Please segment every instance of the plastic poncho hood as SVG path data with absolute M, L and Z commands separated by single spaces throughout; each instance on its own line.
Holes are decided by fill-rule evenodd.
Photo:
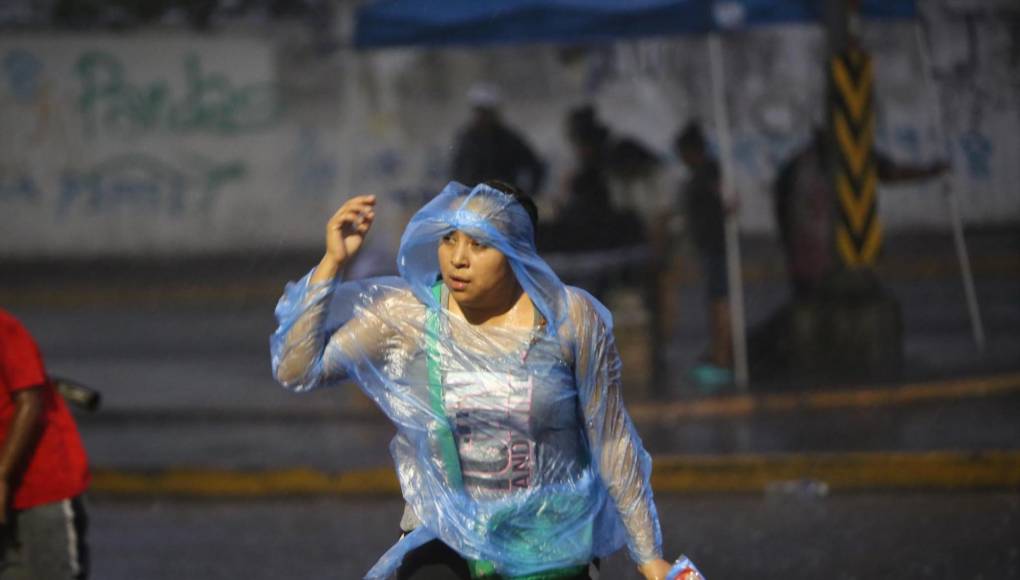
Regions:
M 554 333 L 566 321 L 564 285 L 544 260 L 537 254 L 532 223 L 526 211 L 513 196 L 483 184 L 470 188 L 452 181 L 439 194 L 412 217 L 402 236 L 398 256 L 398 266 L 401 277 L 407 282 L 417 298 L 431 308 L 438 308 L 433 295 L 432 288 L 439 276 L 437 246 L 442 237 L 456 230 L 463 232 L 477 240 L 500 251 L 507 259 L 518 281 L 547 322 L 547 329 Z

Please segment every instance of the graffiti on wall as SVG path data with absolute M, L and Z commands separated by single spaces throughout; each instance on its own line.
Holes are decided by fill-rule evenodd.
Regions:
M 295 168 L 295 178 L 294 185 L 297 196 L 303 198 L 321 198 L 335 195 L 339 170 L 335 156 L 329 154 L 322 143 L 323 139 L 320 130 L 314 127 L 304 126 L 299 129 L 293 157 Z
M 66 76 L 56 72 L 60 67 L 35 50 L 12 46 L 0 58 L 7 98 L 3 105 L 6 126 L 4 159 L 0 160 L 0 202 L 46 206 L 55 220 L 66 221 L 81 216 L 108 215 L 124 211 L 184 218 L 211 210 L 226 189 L 250 178 L 249 162 L 243 157 L 227 158 L 206 156 L 199 141 L 184 152 L 174 141 L 154 140 L 146 152 L 124 139 L 149 134 L 171 139 L 187 133 L 243 138 L 244 134 L 270 128 L 279 121 L 282 111 L 272 82 L 241 82 L 206 66 L 200 55 L 186 51 L 179 59 L 180 70 L 165 70 L 164 78 L 140 83 L 131 77 L 131 68 L 112 51 L 88 50 L 72 55 Z M 326 184 L 335 177 L 335 166 L 323 165 L 321 150 L 314 157 L 300 156 L 312 162 L 302 173 L 304 183 Z M 58 92 L 53 80 L 64 79 Z M 68 95 L 63 101 L 53 97 L 58 93 Z
M 248 170 L 242 161 L 216 162 L 198 160 L 186 169 L 143 154 L 129 154 L 115 157 L 85 169 L 65 169 L 57 176 L 55 188 L 47 188 L 45 179 L 23 172 L 0 176 L 0 201 L 37 204 L 52 201 L 55 215 L 58 219 L 68 219 L 73 215 L 96 215 L 125 210 L 136 210 L 145 214 L 179 216 L 209 212 L 224 187 L 244 178 Z
M 83 171 L 69 170 L 61 174 L 59 198 L 56 208 L 58 216 L 66 216 L 75 209 L 83 213 L 99 213 L 129 208 L 158 214 L 175 215 L 206 212 L 211 209 L 213 202 L 226 184 L 244 177 L 247 168 L 240 162 L 215 163 L 203 169 L 185 171 L 154 157 L 138 154 L 130 154 L 111 159 Z
M 35 204 L 40 202 L 42 194 L 35 179 L 29 175 L 19 172 L 12 174 L 0 174 L 0 202 L 18 202 Z
M 45 140 L 47 135 L 54 132 L 60 121 L 56 103 L 53 97 L 52 82 L 46 75 L 43 61 L 34 53 L 21 49 L 12 49 L 3 55 L 3 71 L 10 100 L 6 107 L 17 111 L 13 118 L 7 117 L 4 121 L 5 134 L 1 138 L 21 140 L 21 145 L 33 146 Z M 19 125 L 21 130 L 16 129 L 15 125 Z
M 291 203 L 291 213 L 313 212 L 348 184 L 374 191 L 409 211 L 428 199 L 447 180 L 450 135 L 464 120 L 463 94 L 474 81 L 488 80 L 504 86 L 507 120 L 530 138 L 549 163 L 551 189 L 571 168 L 572 154 L 562 132 L 562 113 L 582 101 L 592 101 L 612 131 L 634 137 L 677 167 L 669 143 L 685 121 L 698 115 L 713 135 L 713 98 L 704 39 L 660 39 L 585 47 L 452 51 L 404 52 L 386 57 L 353 54 L 345 92 L 300 93 L 273 76 L 272 47 L 262 47 L 247 60 L 235 41 L 191 43 L 153 38 L 64 40 L 56 37 L 28 42 L 4 40 L 0 52 L 0 203 L 37 205 L 35 213 L 68 223 L 82 216 L 167 215 L 186 220 L 210 208 L 222 210 L 258 199 L 267 215 Z M 947 130 L 936 130 L 915 56 L 906 57 L 886 102 L 894 104 L 877 127 L 879 145 L 900 162 L 928 163 L 943 150 L 951 151 L 958 181 L 979 193 L 1011 182 L 1007 159 L 1018 143 L 1005 122 L 1020 117 L 1020 27 L 991 22 L 991 17 L 976 12 L 969 16 L 934 14 L 952 23 L 932 32 L 932 44 L 948 48 L 932 57 Z M 725 37 L 727 90 L 737 185 L 746 199 L 765 203 L 778 166 L 804 143 L 824 101 L 824 69 L 816 63 L 821 35 L 783 29 Z M 876 57 L 916 51 L 915 38 L 906 34 L 887 34 L 888 42 L 876 45 Z M 150 68 L 132 49 L 168 46 Z M 1010 202 L 1003 196 L 987 196 L 983 217 Z M 770 226 L 748 203 L 749 230 Z M 285 110 L 283 99 L 303 98 L 300 116 Z M 933 14 L 951 0 L 935 0 L 921 9 Z M 210 158 L 199 164 L 184 151 Z M 672 196 L 673 183 L 662 190 Z
M 961 161 L 968 178 L 977 181 L 993 180 L 993 162 L 998 154 L 995 132 L 1003 130 L 1002 119 L 1017 118 L 1017 105 L 1020 101 L 1020 13 L 1006 9 L 991 9 L 981 3 L 940 0 L 923 6 L 922 20 L 932 58 L 932 72 L 942 100 L 942 110 L 952 149 Z
M 204 132 L 227 135 L 266 129 L 279 119 L 281 111 L 274 86 L 269 83 L 238 85 L 225 74 L 206 70 L 199 55 L 188 54 L 182 58 L 184 85 L 176 88 L 169 80 L 159 80 L 147 83 L 132 82 L 119 58 L 109 52 L 91 50 L 81 55 L 74 68 L 80 87 L 78 106 L 86 133 L 91 136 L 102 132 L 130 136 L 161 130 L 175 133 Z
M 43 65 L 40 59 L 34 54 L 26 50 L 16 49 L 7 52 L 3 59 L 3 67 L 9 90 L 17 103 L 22 105 L 29 104 L 35 100 L 40 91 L 40 80 L 42 76 Z
M 960 149 L 964 156 L 967 171 L 969 176 L 975 179 L 986 180 L 991 178 L 990 161 L 994 152 L 994 144 L 988 137 L 978 130 L 970 130 L 959 137 L 958 141 Z

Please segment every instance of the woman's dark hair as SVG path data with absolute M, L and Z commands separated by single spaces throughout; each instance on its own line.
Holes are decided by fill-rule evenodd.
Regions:
M 482 184 L 511 196 L 522 206 L 527 213 L 532 223 L 533 229 L 537 229 L 538 225 L 538 208 L 531 197 L 515 186 L 507 182 L 500 180 L 487 180 Z

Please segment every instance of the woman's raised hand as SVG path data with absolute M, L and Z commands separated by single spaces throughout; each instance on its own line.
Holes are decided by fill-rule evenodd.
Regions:
M 657 559 L 645 563 L 638 568 L 642 575 L 647 580 L 667 580 L 667 576 L 671 568 L 671 564 L 662 559 Z
M 375 217 L 374 209 L 377 198 L 373 195 L 355 196 L 346 201 L 329 220 L 326 227 L 326 249 L 325 254 L 311 279 L 313 283 L 331 280 L 360 249 Z

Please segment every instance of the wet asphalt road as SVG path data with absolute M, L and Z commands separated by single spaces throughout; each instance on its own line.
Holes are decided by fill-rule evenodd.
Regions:
M 25 304 L 10 307 L 38 338 L 51 370 L 102 389 L 106 405 L 99 415 L 79 419 L 94 466 L 145 469 L 172 467 L 283 468 L 303 465 L 331 471 L 389 464 L 386 443 L 392 431 L 387 424 L 362 417 L 349 423 L 335 421 L 335 416 L 372 415 L 356 395 L 338 389 L 294 397 L 276 386 L 269 375 L 267 336 L 273 330 L 272 299 L 218 300 L 203 305 L 99 303 L 76 307 Z M 1020 493 L 899 493 L 837 495 L 824 498 L 752 495 L 660 497 L 659 504 L 668 553 L 688 552 L 711 580 L 728 579 L 1020 578 Z M 232 579 L 357 579 L 394 540 L 401 505 L 397 499 L 232 500 L 199 502 L 169 499 L 130 500 L 96 496 L 91 503 L 95 580 Z M 700 453 L 1015 448 L 1020 442 L 1020 397 L 1014 394 L 985 399 L 934 402 L 903 408 L 692 422 L 642 431 L 649 448 L 656 453 Z M 972 344 L 958 279 L 892 280 L 888 285 L 904 307 L 908 363 L 919 377 L 1019 367 L 1020 349 L 1020 275 L 989 275 L 978 280 L 990 350 L 979 356 Z M 670 346 L 674 367 L 684 369 L 704 347 L 704 324 L 700 288 L 684 287 L 682 321 Z M 749 321 L 760 320 L 785 299 L 781 282 L 769 281 L 748 287 Z M 602 578 L 636 578 L 625 556 L 608 560 Z M 686 386 L 679 377 L 668 394 L 681 395 Z
M 681 551 L 691 556 L 710 580 L 790 580 L 961 579 L 1012 580 L 1020 576 L 1020 493 L 896 494 L 872 493 L 816 497 L 741 495 L 660 497 L 658 501 L 667 551 L 674 557 Z M 360 578 L 395 539 L 401 506 L 398 500 L 340 499 L 205 502 L 164 500 L 115 501 L 99 498 L 91 502 L 94 578 L 101 580 L 280 580 L 343 580 Z M 606 561 L 601 578 L 626 580 L 638 578 L 623 551 Z
M 97 415 L 81 415 L 79 421 L 94 465 L 113 468 L 154 468 L 178 466 L 262 469 L 301 466 L 332 471 L 389 464 L 386 446 L 393 430 L 353 387 L 293 395 L 276 385 L 269 372 L 268 337 L 274 327 L 270 304 L 148 307 L 106 305 L 75 309 L 28 307 L 14 309 L 39 340 L 51 371 L 99 388 L 104 394 L 104 409 Z M 655 453 L 706 453 L 1014 448 L 1020 445 L 1020 395 L 1014 393 L 983 399 L 928 402 L 907 407 L 805 412 L 710 420 L 688 420 L 682 424 L 641 428 L 647 445 Z M 922 283 L 911 287 L 915 297 L 904 309 L 932 311 L 928 319 L 915 314 L 912 328 L 929 329 L 909 335 L 918 374 L 937 377 L 941 371 L 987 373 L 1020 366 L 1020 280 L 1004 279 L 996 286 L 988 285 L 988 308 L 1000 317 L 989 325 L 990 353 L 980 358 L 969 343 L 965 314 L 936 303 Z M 701 348 L 697 329 L 681 331 L 672 345 L 679 366 Z M 674 395 L 684 392 L 683 373 L 675 373 Z M 627 400 L 640 399 L 632 385 L 625 385 Z

